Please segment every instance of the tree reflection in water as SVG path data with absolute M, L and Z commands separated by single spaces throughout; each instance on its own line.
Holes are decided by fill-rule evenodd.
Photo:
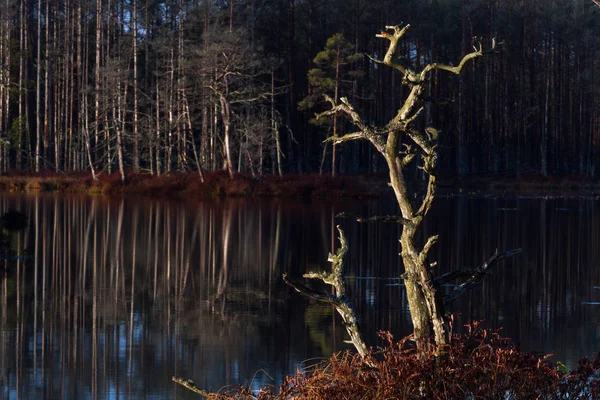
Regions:
M 300 203 L 289 201 L 173 201 L 138 198 L 111 199 L 102 197 L 5 195 L 0 198 L 0 213 L 20 209 L 29 219 L 25 231 L 7 232 L 12 252 L 28 251 L 33 257 L 7 258 L 0 272 L 0 398 L 99 398 L 194 397 L 170 381 L 173 374 L 193 379 L 199 387 L 215 390 L 229 384 L 275 385 L 309 358 L 326 357 L 346 347 L 344 334 L 330 307 L 317 307 L 291 292 L 280 279 L 283 272 L 299 276 L 308 269 L 324 268 L 331 245 L 331 214 L 343 211 L 360 215 L 393 214 L 393 203 L 384 200 L 365 203 Z M 455 304 L 455 311 L 462 313 L 458 324 L 482 318 L 488 327 L 501 327 L 525 348 L 555 353 L 558 359 L 573 366 L 576 359 L 598 350 L 600 307 L 581 303 L 600 300 L 600 247 L 600 219 L 594 199 L 504 199 L 455 197 L 438 200 L 422 235 L 440 233 L 440 241 L 431 253 L 441 271 L 478 265 L 497 248 L 524 247 L 521 257 L 499 268 L 491 279 Z M 378 329 L 390 329 L 398 337 L 411 331 L 403 289 L 396 278 L 400 273 L 397 225 L 359 225 L 344 221 L 349 242 L 348 285 L 368 342 L 375 343 Z

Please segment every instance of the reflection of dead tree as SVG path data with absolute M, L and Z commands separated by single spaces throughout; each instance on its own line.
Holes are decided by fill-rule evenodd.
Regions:
M 232 206 L 228 205 L 225 209 L 224 213 L 225 213 L 223 220 L 223 239 L 222 248 L 223 258 L 222 267 L 219 273 L 217 284 L 216 292 L 210 299 L 211 308 L 215 311 L 215 304 L 220 301 L 221 307 L 220 313 L 224 315 L 225 307 L 225 294 L 228 282 L 228 258 L 230 243 L 230 239 L 232 220 Z
M 285 282 L 299 292 L 319 301 L 333 305 L 343 319 L 345 327 L 351 338 L 351 342 L 355 347 L 361 356 L 367 356 L 368 350 L 360 332 L 354 310 L 346 296 L 346 288 L 343 267 L 344 258 L 348 250 L 346 239 L 341 228 L 338 225 L 340 247 L 335 255 L 330 254 L 329 260 L 332 264 L 331 274 L 323 271 L 304 274 L 304 278 L 311 279 L 318 279 L 332 286 L 335 290 L 335 294 L 330 294 L 318 292 L 289 277 L 285 274 L 282 276 Z

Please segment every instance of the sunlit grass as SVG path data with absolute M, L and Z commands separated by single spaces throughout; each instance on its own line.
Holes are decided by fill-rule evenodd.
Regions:
M 204 182 L 196 172 L 166 174 L 158 176 L 147 173 L 128 173 L 127 182 L 124 186 L 118 173 L 100 173 L 95 181 L 89 173 L 62 174 L 51 171 L 45 171 L 40 173 L 10 173 L 0 176 L 0 191 L 9 192 L 27 192 L 31 193 L 48 192 L 84 193 L 93 194 L 134 194 L 158 196 L 232 197 L 254 197 L 320 198 L 331 199 L 349 197 L 376 197 L 385 190 L 385 185 L 372 185 L 379 180 L 363 176 L 340 176 L 334 179 L 327 175 L 309 174 L 305 175 L 291 174 L 281 177 L 274 175 L 266 175 L 262 177 L 253 177 L 247 174 L 235 174 L 232 179 L 226 171 L 204 172 Z

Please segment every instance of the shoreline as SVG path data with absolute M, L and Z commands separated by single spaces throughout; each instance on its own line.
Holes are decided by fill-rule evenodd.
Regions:
M 162 197 L 199 198 L 219 198 L 223 197 L 242 198 L 268 197 L 277 198 L 335 199 L 346 198 L 377 198 L 384 194 L 387 188 L 385 180 L 364 175 L 340 176 L 334 179 L 330 175 L 308 174 L 286 174 L 281 177 L 277 175 L 265 175 L 259 178 L 246 174 L 235 174 L 232 180 L 226 171 L 204 172 L 204 182 L 196 172 L 180 172 L 158 176 L 147 173 L 131 173 L 127 175 L 127 184 L 122 184 L 119 173 L 99 175 L 97 181 L 93 180 L 91 174 L 86 172 L 78 172 L 63 174 L 49 171 L 38 173 L 11 173 L 0 175 L 0 192 L 11 193 L 69 193 L 115 195 L 136 195 Z
M 304 174 L 265 175 L 259 178 L 246 174 L 235 174 L 232 180 L 226 171 L 204 172 L 204 183 L 197 172 L 178 172 L 166 175 L 157 176 L 146 173 L 129 173 L 126 185 L 121 184 L 119 173 L 101 174 L 95 182 L 89 172 L 58 173 L 51 171 L 44 171 L 40 173 L 12 172 L 0 176 L 0 192 L 21 193 L 78 193 L 83 194 L 169 196 L 188 198 L 219 198 L 223 197 L 246 198 L 262 197 L 312 199 L 373 199 L 391 193 L 385 175 L 339 175 L 334 179 L 328 174 L 319 175 L 318 173 Z M 569 196 L 600 196 L 600 180 L 577 176 L 544 176 L 533 174 L 518 175 L 484 175 L 468 176 L 462 179 L 452 177 L 440 178 L 437 189 L 439 195 L 457 194 L 482 195 Z

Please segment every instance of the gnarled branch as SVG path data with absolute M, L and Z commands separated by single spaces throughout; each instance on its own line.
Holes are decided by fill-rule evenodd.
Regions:
M 363 123 L 358 113 L 350 103 L 346 97 L 340 98 L 340 104 L 336 104 L 334 100 L 329 95 L 325 94 L 324 96 L 327 101 L 331 104 L 332 108 L 324 112 L 314 114 L 317 120 L 322 117 L 332 115 L 337 113 L 342 112 L 348 115 L 353 123 L 360 129 L 363 131 L 369 131 L 370 127 Z
M 434 70 L 442 70 L 450 72 L 456 75 L 460 74 L 464 66 L 471 60 L 482 56 L 486 54 L 495 53 L 497 52 L 497 43 L 494 37 L 492 40 L 492 44 L 490 48 L 484 51 L 482 43 L 477 40 L 477 47 L 473 46 L 475 51 L 465 55 L 457 66 L 452 66 L 444 64 L 436 63 L 427 64 L 421 72 L 420 75 L 421 80 L 425 80 L 428 73 Z
M 410 27 L 410 23 L 401 28 L 398 25 L 394 26 L 386 26 L 386 30 L 392 30 L 393 34 L 383 31 L 375 37 L 385 38 L 391 41 L 384 58 L 383 63 L 401 72 L 407 80 L 409 82 L 414 81 L 417 77 L 411 69 L 393 61 L 393 58 L 400 40 L 408 30 Z
M 415 129 L 406 129 L 408 136 L 421 148 L 425 154 L 429 155 L 433 153 L 435 149 L 435 144 L 430 138 L 420 131 Z
M 497 249 L 493 256 L 480 267 L 470 270 L 470 277 L 464 282 L 456 287 L 448 294 L 443 297 L 443 302 L 445 306 L 459 297 L 479 284 L 485 277 L 490 269 L 495 266 L 495 264 L 504 259 L 521 253 L 523 249 L 514 249 L 499 253 Z M 440 284 L 448 281 L 450 277 L 455 278 L 463 274 L 468 270 L 461 270 L 457 273 L 452 273 L 443 275 L 437 278 L 436 283 Z M 455 274 L 455 276 L 450 275 Z
M 431 208 L 433 204 L 435 197 L 435 192 L 437 185 L 437 178 L 434 170 L 435 164 L 428 166 L 428 162 L 427 158 L 424 158 L 425 164 L 424 168 L 428 175 L 428 180 L 426 193 L 424 198 L 415 216 L 416 217 L 422 220 Z M 435 163 L 434 159 L 428 161 Z M 435 157 L 435 153 L 433 153 L 431 157 Z
M 324 96 L 327 101 L 331 104 L 332 108 L 324 112 L 315 114 L 316 119 L 326 116 L 332 115 L 340 112 L 346 114 L 354 125 L 360 129 L 360 131 L 344 135 L 345 136 L 337 137 L 333 136 L 325 140 L 327 142 L 332 142 L 336 144 L 348 141 L 364 139 L 369 140 L 375 147 L 379 151 L 382 153 L 385 145 L 380 132 L 378 132 L 372 127 L 365 124 L 358 113 L 350 103 L 346 97 L 340 98 L 340 103 L 336 104 L 334 100 L 329 96 L 325 94 Z
M 341 228 L 337 226 L 339 234 L 340 246 L 336 254 L 330 254 L 329 260 L 332 264 L 332 268 L 331 273 L 323 272 L 310 273 L 304 274 L 305 278 L 319 279 L 335 288 L 335 295 L 318 292 L 291 278 L 284 274 L 283 278 L 285 282 L 299 292 L 313 299 L 333 305 L 342 318 L 347 331 L 350 336 L 351 342 L 362 357 L 366 357 L 369 352 L 360 332 L 354 309 L 345 295 L 345 280 L 343 269 L 344 258 L 348 249 L 346 239 Z
M 324 142 L 332 142 L 335 144 L 339 144 L 344 142 L 363 139 L 366 140 L 367 138 L 364 132 L 363 131 L 359 131 L 357 132 L 350 133 L 342 136 L 332 136 L 324 140 Z
M 427 260 L 428 254 L 431 249 L 435 243 L 437 243 L 439 237 L 438 235 L 434 235 L 434 236 L 429 237 L 420 254 L 419 257 L 422 264 L 425 264 L 426 260 Z

